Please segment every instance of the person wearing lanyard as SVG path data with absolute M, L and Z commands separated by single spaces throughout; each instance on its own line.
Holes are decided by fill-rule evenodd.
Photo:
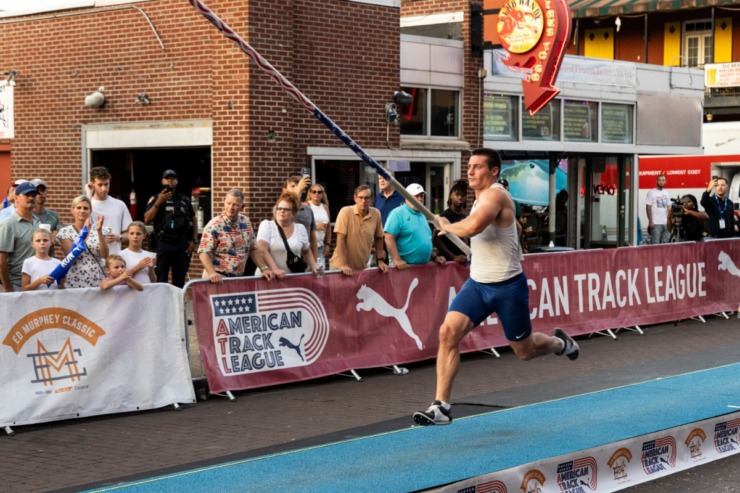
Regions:
M 709 236 L 715 238 L 728 238 L 738 234 L 738 226 L 735 221 L 734 216 L 734 203 L 727 197 L 728 183 L 726 178 L 714 176 L 709 183 L 706 190 L 702 195 L 700 203 L 708 215 L 707 228 Z M 712 189 L 715 191 L 715 196 L 711 196 Z

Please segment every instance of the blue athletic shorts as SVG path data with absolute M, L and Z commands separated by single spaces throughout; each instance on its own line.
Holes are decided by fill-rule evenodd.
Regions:
M 529 310 L 529 295 L 526 275 L 522 273 L 512 278 L 498 283 L 480 283 L 469 278 L 453 300 L 448 310 L 462 313 L 470 319 L 475 327 L 485 320 L 489 315 L 495 312 L 504 330 L 507 340 L 517 342 L 526 339 L 531 333 L 531 324 Z

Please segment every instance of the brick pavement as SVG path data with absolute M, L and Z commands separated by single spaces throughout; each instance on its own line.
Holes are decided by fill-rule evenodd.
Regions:
M 410 413 L 426 406 L 433 396 L 435 375 L 433 360 L 408 366 L 410 373 L 401 377 L 380 369 L 362 371 L 363 383 L 339 375 L 310 382 L 237 393 L 237 402 L 214 396 L 194 405 L 183 406 L 181 411 L 166 409 L 68 421 L 16 428 L 16 437 L 0 436 L 0 492 L 77 491 L 76 486 L 108 483 L 116 479 L 150 475 L 220 461 L 342 439 L 411 425 Z M 581 338 L 582 355 L 576 363 L 552 356 L 521 363 L 506 349 L 500 359 L 481 353 L 464 356 L 454 393 L 456 405 L 455 416 L 492 410 L 497 406 L 516 406 L 740 361 L 740 321 L 712 317 L 706 324 L 692 321 L 648 327 L 644 336 L 629 332 L 620 333 L 618 342 L 605 337 Z M 718 467 L 711 464 L 684 477 L 676 474 L 664 487 L 657 480 L 647 489 L 632 488 L 634 493 L 678 491 L 723 492 L 729 478 L 707 479 Z M 740 456 L 727 460 L 737 473 Z

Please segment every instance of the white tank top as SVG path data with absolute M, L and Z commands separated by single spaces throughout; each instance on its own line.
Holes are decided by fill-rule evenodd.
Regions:
M 315 224 L 319 224 L 326 223 L 328 228 L 329 217 L 323 204 L 315 205 L 309 201 L 309 204 L 314 215 Z M 317 241 L 320 247 L 324 242 L 326 231 L 325 229 L 320 230 L 316 229 Z
M 471 278 L 477 282 L 484 283 L 492 283 L 505 281 L 521 273 L 522 269 L 521 264 L 522 254 L 517 233 L 516 218 L 509 228 L 500 228 L 490 224 L 480 233 L 470 238 L 471 252 Z M 490 188 L 498 188 L 508 194 L 502 185 L 495 183 Z M 472 205 L 471 214 L 476 210 L 477 201 Z

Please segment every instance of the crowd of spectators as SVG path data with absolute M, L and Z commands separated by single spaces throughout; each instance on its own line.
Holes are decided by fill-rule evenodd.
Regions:
M 135 288 L 153 282 L 167 282 L 183 287 L 193 253 L 197 253 L 203 266 L 203 278 L 219 284 L 224 278 L 259 274 L 269 281 L 295 271 L 322 274 L 328 257 L 328 267 L 347 276 L 373 265 L 385 273 L 390 265 L 402 270 L 416 264 L 453 262 L 468 263 L 468 257 L 444 237 L 439 237 L 412 200 L 405 199 L 389 181 L 379 176 L 377 197 L 367 185 L 358 186 L 353 193 L 354 204 L 342 208 L 332 224 L 325 189 L 305 175 L 291 175 L 285 180 L 271 219 L 262 221 L 256 231 L 244 210 L 244 193 L 234 188 L 226 194 L 222 213 L 217 214 L 204 226 L 200 239 L 193 208 L 188 197 L 177 191 L 177 172 L 168 168 L 162 175 L 162 190 L 149 199 L 143 222 L 133 220 L 125 203 L 109 195 L 111 175 L 105 167 L 94 167 L 84 194 L 73 199 L 70 210 L 72 222 L 63 226 L 58 213 L 46 207 L 48 186 L 44 179 L 18 180 L 11 186 L 0 210 L 0 281 L 5 292 L 36 289 L 112 286 L 123 284 Z M 660 175 L 646 198 L 649 237 L 654 244 L 672 241 L 702 241 L 705 237 L 720 238 L 740 236 L 734 202 L 728 197 L 728 181 L 722 177 L 713 177 L 699 201 L 690 193 L 674 200 L 665 189 L 667 177 Z M 466 217 L 468 185 L 461 179 L 451 187 L 443 217 L 454 223 Z M 85 250 L 75 258 L 63 281 L 49 276 L 59 259 L 71 252 L 86 228 Z M 427 194 L 419 183 L 407 185 L 405 195 L 423 204 Z M 564 213 L 567 194 L 562 193 L 560 211 Z

